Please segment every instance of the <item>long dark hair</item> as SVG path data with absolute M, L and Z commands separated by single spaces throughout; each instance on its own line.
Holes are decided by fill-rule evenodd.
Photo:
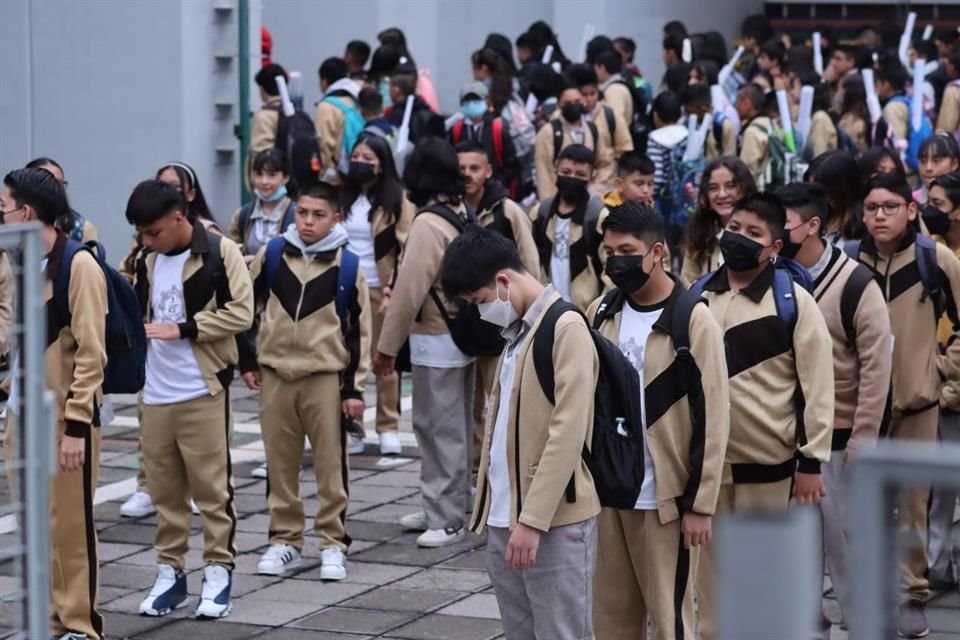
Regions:
M 864 184 L 875 174 L 880 163 L 885 158 L 889 158 L 894 164 L 896 173 L 905 178 L 906 174 L 904 166 L 899 154 L 888 148 L 883 146 L 874 146 L 865 151 L 861 156 L 858 162 L 861 183 Z
M 425 206 L 432 200 L 459 203 L 464 191 L 464 180 L 459 170 L 459 163 L 457 155 L 450 143 L 446 139 L 429 136 L 417 143 L 406 162 L 403 177 L 403 181 L 408 193 L 408 198 L 419 207 Z
M 473 68 L 486 67 L 490 70 L 491 78 L 489 93 L 489 97 L 495 112 L 500 113 L 512 95 L 513 90 L 512 77 L 504 59 L 494 49 L 482 49 L 474 52 L 471 57 Z
M 187 203 L 189 219 L 194 220 L 204 219 L 212 222 L 216 222 L 208 206 L 200 184 L 194 169 L 185 163 L 181 162 L 173 162 L 162 165 L 158 170 L 155 177 L 159 179 L 161 174 L 169 169 L 173 170 L 178 177 L 185 202 L 187 190 L 193 189 L 195 193 L 194 200 Z
M 369 216 L 371 223 L 376 209 L 381 207 L 396 220 L 400 218 L 404 196 L 403 184 L 398 176 L 391 148 L 388 141 L 380 136 L 367 134 L 360 137 L 353 149 L 362 144 L 368 147 L 377 157 L 380 163 L 381 171 L 371 189 L 369 194 L 371 205 Z M 348 218 L 352 207 L 356 200 L 363 191 L 363 186 L 347 179 L 340 193 L 340 208 L 344 219 Z
M 733 174 L 734 181 L 741 189 L 741 198 L 755 194 L 757 190 L 755 181 L 746 164 L 736 156 L 722 156 L 709 163 L 703 172 L 699 189 L 697 209 L 689 222 L 686 231 L 685 250 L 692 258 L 699 261 L 717 249 L 717 234 L 721 228 L 720 216 L 709 206 L 709 181 L 713 172 L 724 167 Z
M 511 76 L 514 77 L 517 75 L 517 68 L 514 60 L 513 51 L 513 46 L 511 40 L 504 35 L 499 33 L 490 33 L 487 37 L 482 48 L 492 50 L 499 54 L 506 64 Z
M 862 219 L 863 184 L 861 180 L 860 169 L 855 158 L 850 153 L 840 150 L 831 150 L 820 155 L 812 161 L 804 176 L 804 181 L 817 183 L 825 189 L 829 212 L 825 225 L 825 230 L 838 229 L 844 239 L 855 239 L 861 237 L 863 232 Z

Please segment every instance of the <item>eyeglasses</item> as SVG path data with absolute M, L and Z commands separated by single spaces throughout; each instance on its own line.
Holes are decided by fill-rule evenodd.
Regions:
M 881 204 L 873 203 L 864 203 L 863 212 L 865 216 L 874 217 L 881 209 L 886 216 L 895 216 L 899 211 L 907 203 L 903 202 L 886 202 Z

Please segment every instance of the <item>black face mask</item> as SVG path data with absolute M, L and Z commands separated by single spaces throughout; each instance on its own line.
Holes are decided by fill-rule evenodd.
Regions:
M 642 289 L 649 280 L 650 274 L 643 270 L 643 260 L 646 255 L 625 255 L 623 256 L 611 256 L 607 258 L 605 272 L 619 289 L 625 293 L 632 294 Z
M 760 256 L 764 248 L 762 244 L 736 232 L 724 231 L 719 241 L 719 247 L 723 256 L 725 264 L 731 271 L 739 272 L 752 270 L 758 267 Z
M 790 259 L 794 259 L 803 245 L 803 243 L 797 243 L 792 240 L 791 235 L 792 231 L 802 226 L 807 223 L 803 223 L 792 229 L 784 229 L 784 235 L 782 240 L 783 246 L 778 255 Z
M 556 180 L 556 185 L 560 198 L 568 202 L 577 202 L 584 198 L 588 195 L 587 185 L 587 181 L 569 176 L 558 176 Z
M 946 234 L 950 230 L 951 222 L 949 216 L 935 207 L 934 205 L 927 203 L 923 208 L 921 212 L 922 219 L 928 230 L 931 234 L 942 235 Z
M 564 105 L 561 109 L 561 115 L 568 123 L 575 124 L 579 122 L 583 113 L 583 109 L 581 104 L 577 102 L 578 103 L 569 103 Z
M 366 184 L 375 178 L 375 166 L 366 162 L 350 161 L 347 177 L 349 181 L 355 184 L 360 185 Z

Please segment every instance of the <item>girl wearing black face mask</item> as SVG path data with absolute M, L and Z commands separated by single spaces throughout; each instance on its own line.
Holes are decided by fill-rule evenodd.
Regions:
M 406 236 L 414 213 L 414 207 L 404 196 L 403 185 L 397 174 L 389 143 L 381 136 L 367 135 L 361 137 L 352 150 L 349 168 L 341 193 L 340 209 L 343 215 L 343 224 L 349 236 L 347 248 L 359 256 L 361 266 L 369 286 L 371 307 L 375 312 L 373 318 L 373 345 L 377 344 L 391 291 L 390 286 L 397 267 L 402 241 Z M 400 453 L 400 444 L 397 434 L 399 420 L 398 405 L 399 379 L 395 373 L 387 377 L 377 376 L 377 413 L 376 428 L 380 436 L 381 454 Z M 363 452 L 363 441 L 351 435 L 350 453 Z

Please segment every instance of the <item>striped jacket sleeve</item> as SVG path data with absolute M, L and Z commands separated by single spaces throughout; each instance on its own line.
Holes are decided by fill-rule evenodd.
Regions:
M 68 293 L 68 304 L 71 316 L 70 331 L 77 345 L 74 355 L 73 375 L 69 385 L 64 413 L 65 434 L 75 437 L 83 437 L 92 425 L 97 392 L 103 383 L 104 369 L 106 365 L 105 328 L 104 320 L 108 311 L 106 282 L 102 269 L 88 252 L 79 251 L 72 260 Z
M 362 399 L 370 366 L 372 331 L 372 316 L 368 286 L 362 270 L 357 270 L 356 295 L 348 311 L 349 317 L 347 330 L 344 335 L 349 356 L 347 365 L 341 377 L 341 399 Z

